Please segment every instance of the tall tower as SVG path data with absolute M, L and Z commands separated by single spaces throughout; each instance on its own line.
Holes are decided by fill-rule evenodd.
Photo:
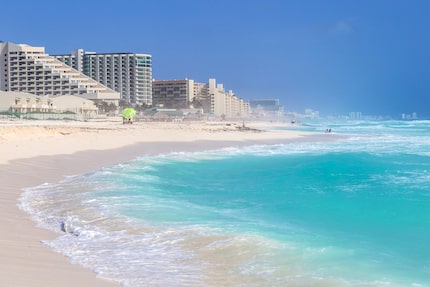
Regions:
M 54 55 L 57 59 L 121 94 L 121 98 L 127 102 L 141 104 L 152 105 L 152 56 L 148 54 L 122 53 L 103 53 L 87 52 L 81 49 L 72 51 L 72 54 L 62 55 Z

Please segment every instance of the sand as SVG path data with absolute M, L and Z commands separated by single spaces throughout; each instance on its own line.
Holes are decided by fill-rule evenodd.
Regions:
M 68 259 L 45 246 L 41 241 L 45 239 L 52 239 L 59 235 L 50 231 L 36 227 L 30 216 L 19 209 L 17 203 L 23 188 L 35 186 L 47 182 L 57 182 L 66 176 L 79 174 L 110 165 L 130 160 L 138 156 L 165 153 L 176 151 L 185 151 L 206 150 L 229 146 L 239 146 L 261 143 L 275 143 L 310 140 L 325 140 L 324 135 L 313 135 L 292 131 L 267 131 L 271 123 L 247 123 L 244 129 L 242 123 L 219 122 L 145 123 L 141 122 L 124 125 L 118 119 L 110 120 L 82 122 L 42 121 L 0 121 L 0 180 L 1 184 L 0 199 L 0 286 L 48 287 L 53 286 L 71 287 L 82 286 L 121 286 L 117 283 L 99 278 L 90 270 L 75 264 L 71 264 Z

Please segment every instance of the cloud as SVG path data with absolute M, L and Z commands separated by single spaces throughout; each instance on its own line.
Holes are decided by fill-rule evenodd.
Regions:
M 348 22 L 344 21 L 339 21 L 334 24 L 335 25 L 331 28 L 330 32 L 334 34 L 339 34 L 344 35 L 349 34 L 353 32 L 353 28 L 352 27 Z

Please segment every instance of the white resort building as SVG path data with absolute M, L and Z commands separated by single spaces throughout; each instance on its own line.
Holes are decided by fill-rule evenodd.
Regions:
M 38 96 L 58 97 L 71 95 L 94 101 L 104 101 L 117 104 L 120 98 L 120 94 L 81 73 L 51 56 L 45 53 L 44 47 L 34 47 L 23 44 L 6 43 L 0 42 L 0 90 L 4 91 L 29 93 Z
M 81 49 L 77 49 L 70 54 L 62 55 L 54 55 L 55 58 L 81 72 L 100 83 L 120 93 L 122 99 L 129 103 L 152 105 L 152 56 L 148 54 L 122 53 L 102 53 L 88 52 Z
M 56 97 L 42 96 L 38 96 L 23 92 L 10 92 L 0 91 L 0 115 L 11 115 L 15 113 L 20 115 L 20 117 L 25 118 L 50 119 L 63 119 L 67 118 L 77 120 L 82 120 L 97 117 L 98 113 L 98 109 L 93 101 L 74 96 L 60 96 Z

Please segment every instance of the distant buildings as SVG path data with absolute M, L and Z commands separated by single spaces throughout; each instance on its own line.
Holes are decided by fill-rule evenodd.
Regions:
M 363 118 L 362 113 L 360 112 L 350 112 L 348 116 L 348 119 L 351 120 L 362 120 Z
M 418 119 L 417 113 L 413 112 L 415 113 L 409 114 L 405 114 L 404 112 L 401 116 L 402 120 L 414 120 Z
M 210 99 L 210 108 L 211 113 L 217 116 L 232 118 L 240 118 L 249 116 L 250 112 L 250 107 L 249 103 L 240 98 L 236 97 L 232 90 L 229 90 L 227 93 L 224 89 L 223 84 L 216 84 L 216 79 L 209 79 L 208 83 L 207 88 L 208 99 Z
M 282 105 L 281 107 L 280 100 L 278 99 L 253 99 L 255 100 L 250 100 L 250 107 L 254 116 L 260 118 L 278 118 L 284 116 L 284 109 Z
M 316 119 L 318 119 L 320 116 L 319 111 L 314 110 L 309 108 L 308 108 L 306 109 L 305 110 L 305 118 Z
M 215 79 L 209 79 L 208 83 L 195 83 L 194 80 L 188 79 L 182 80 L 169 80 L 153 81 L 153 100 L 154 106 L 161 106 L 169 108 L 174 107 L 187 107 L 192 104 L 196 108 L 201 108 L 204 113 L 214 115 L 220 117 L 235 118 L 239 118 L 248 116 L 250 112 L 249 104 L 242 99 L 237 97 L 231 90 L 226 92 L 222 84 L 217 84 Z
M 62 55 L 54 55 L 55 58 L 81 72 L 104 85 L 120 93 L 122 99 L 129 103 L 139 104 L 152 105 L 152 56 L 148 54 L 122 53 L 101 53 L 87 52 L 81 49 L 77 49 L 70 54 Z
M 195 108 L 188 112 L 192 114 L 197 109 L 198 113 L 221 118 L 247 118 L 251 113 L 251 108 L 249 103 L 235 95 L 232 90 L 225 91 L 223 84 L 217 83 L 215 79 L 209 79 L 207 83 L 197 83 L 192 79 L 176 80 L 152 80 L 152 56 L 147 54 L 119 53 L 100 53 L 86 52 L 81 49 L 76 50 L 69 54 L 52 56 L 45 53 L 45 47 L 33 47 L 28 45 L 0 42 L 0 90 L 19 94 L 13 94 L 13 101 L 10 93 L 7 96 L 13 111 L 51 113 L 59 110 L 54 107 L 52 99 L 65 96 L 76 96 L 76 99 L 62 100 L 61 103 L 69 102 L 73 107 L 73 111 L 89 114 L 94 107 L 84 100 L 91 100 L 98 104 L 103 102 L 112 103 L 118 105 L 120 99 L 133 104 L 139 104 L 167 109 L 182 109 Z M 283 109 L 279 104 L 279 100 L 269 100 L 263 104 L 265 111 L 282 115 Z M 6 93 L 1 95 L 6 98 Z
M 41 96 L 57 97 L 59 96 L 72 95 L 91 100 L 98 100 L 117 103 L 120 97 L 118 93 L 59 61 L 53 57 L 46 54 L 43 47 L 34 47 L 22 44 L 6 43 L 0 42 L 0 90 L 15 92 L 23 92 Z

